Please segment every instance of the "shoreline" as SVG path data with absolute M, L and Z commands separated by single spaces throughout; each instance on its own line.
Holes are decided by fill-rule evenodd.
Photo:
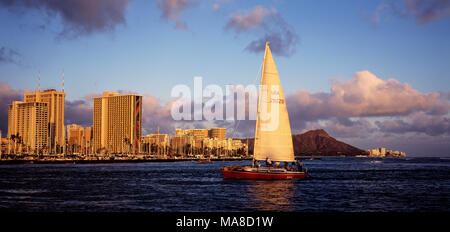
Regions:
M 251 157 L 245 158 L 238 158 L 229 157 L 225 158 L 162 158 L 146 158 L 124 159 L 69 159 L 71 158 L 63 159 L 0 159 L 0 165 L 23 164 L 90 164 L 113 163 L 134 163 L 157 162 L 178 162 L 193 161 L 200 162 L 209 163 L 209 160 L 213 162 L 216 161 L 250 161 L 253 159 Z M 296 156 L 297 159 L 302 160 L 320 160 L 323 158 L 329 157 L 340 158 L 345 157 L 372 158 L 406 158 L 404 157 L 382 157 L 360 156 L 324 156 L 318 155 L 316 156 Z
M 206 159 L 192 158 L 168 159 L 155 158 L 153 159 L 101 159 L 97 160 L 91 159 L 93 160 L 71 159 L 46 159 L 48 160 L 42 159 L 29 159 L 31 160 L 20 159 L 0 160 L 0 165 L 21 164 L 72 164 L 89 164 L 112 163 L 134 163 L 157 162 L 175 162 L 194 161 L 199 162 L 202 160 L 208 160 Z M 207 159 L 213 162 L 216 161 L 237 161 L 252 160 L 252 158 L 217 158 L 215 159 Z

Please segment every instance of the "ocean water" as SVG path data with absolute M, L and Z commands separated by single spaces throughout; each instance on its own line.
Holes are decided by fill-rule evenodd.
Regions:
M 195 162 L 139 163 L 87 164 L 32 164 L 0 165 L 0 211 L 65 212 L 120 212 L 124 211 L 171 212 L 189 211 L 198 212 L 221 212 L 225 211 L 242 212 L 264 211 L 299 212 L 327 212 L 331 211 L 346 212 L 409 212 L 450 211 L 450 158 L 324 158 L 320 160 L 303 160 L 304 166 L 309 169 L 309 178 L 305 180 L 256 181 L 252 180 L 225 180 L 222 176 L 218 168 L 232 164 L 248 165 L 251 161 L 217 161 L 212 164 Z

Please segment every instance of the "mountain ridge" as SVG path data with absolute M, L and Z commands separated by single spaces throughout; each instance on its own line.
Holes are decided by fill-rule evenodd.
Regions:
M 325 130 L 321 129 L 311 130 L 301 134 L 292 135 L 295 156 L 348 156 L 367 155 L 366 151 L 363 150 L 343 142 L 337 140 L 329 135 Z M 248 138 L 249 152 L 251 154 L 253 154 L 254 142 L 254 138 Z M 240 139 L 243 143 L 247 143 L 247 139 Z

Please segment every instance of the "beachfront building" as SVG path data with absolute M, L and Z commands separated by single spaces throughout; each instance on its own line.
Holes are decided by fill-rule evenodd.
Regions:
M 397 150 L 395 151 L 387 149 L 383 147 L 381 147 L 379 148 L 366 150 L 369 155 L 369 157 L 406 157 L 406 153 Z
M 72 124 L 67 126 L 67 138 L 68 138 L 66 151 L 70 154 L 78 153 L 87 154 L 91 154 L 92 152 L 92 132 L 93 134 L 92 127 L 88 126 L 84 127 L 74 124 Z
M 48 129 L 47 131 L 49 139 L 48 144 L 49 153 L 62 153 L 63 146 L 65 145 L 65 135 L 64 116 L 65 96 L 67 95 L 64 91 L 60 92 L 54 89 L 50 89 L 42 91 L 38 90 L 34 92 L 24 94 L 24 103 L 32 103 L 36 102 L 41 103 L 47 103 L 48 109 Z
M 198 154 L 202 153 L 203 143 L 204 138 L 208 138 L 209 133 L 207 129 L 189 129 L 183 130 L 179 128 L 175 129 L 176 135 L 172 139 L 172 145 L 175 151 L 181 152 L 181 154 Z
M 142 95 L 132 94 L 120 95 L 116 92 L 104 92 L 101 97 L 94 98 L 93 127 L 93 151 L 96 153 L 122 153 L 126 152 L 131 153 L 140 153 L 140 144 L 142 133 Z
M 158 130 L 155 134 L 149 134 L 145 136 L 142 137 L 142 152 L 151 154 L 166 155 L 169 153 L 170 143 L 170 139 L 168 134 L 160 134 Z
M 75 124 L 69 124 L 71 125 L 67 125 L 67 136 L 68 140 L 67 145 L 68 145 L 67 149 L 66 149 L 69 154 L 80 153 L 84 153 L 85 143 L 85 132 L 83 127 L 79 125 Z
M 207 154 L 214 155 L 220 155 L 233 156 L 239 154 L 243 154 L 245 150 L 246 146 L 246 145 L 241 142 L 241 140 L 229 138 L 227 139 L 209 138 L 205 138 L 203 141 L 203 148 L 206 152 Z
M 171 136 L 170 141 L 171 139 L 171 150 L 174 154 L 179 155 L 187 155 L 198 154 L 197 149 L 195 149 L 195 143 L 194 136 L 190 135 L 186 135 L 178 134 L 179 135 Z
M 216 156 L 217 155 L 222 155 L 227 156 L 232 155 L 236 155 L 239 153 L 244 153 L 246 146 L 239 140 L 234 140 L 230 138 L 226 139 L 226 129 L 224 128 L 198 129 L 189 129 L 183 130 L 177 127 L 175 130 L 176 135 L 171 137 L 171 141 L 172 147 L 177 154 L 200 154 Z
M 201 149 L 203 145 L 203 140 L 204 138 L 208 138 L 208 133 L 209 133 L 207 129 L 187 129 L 186 131 L 185 129 L 185 134 L 188 135 L 193 136 L 194 142 L 194 144 L 192 144 L 195 149 Z
M 20 154 L 24 153 L 31 154 L 42 154 L 47 153 L 51 149 L 49 145 L 50 139 L 48 135 L 49 116 L 48 109 L 48 103 L 44 102 L 27 102 L 15 101 L 8 106 L 8 132 L 7 137 L 13 144 L 9 151 L 10 154 Z
M 208 129 L 189 129 L 183 130 L 179 128 L 175 128 L 175 137 L 172 137 L 172 141 L 174 138 L 176 143 L 172 142 L 174 149 L 179 149 L 183 147 L 184 146 L 188 146 L 190 150 L 193 150 L 193 153 L 199 153 L 202 148 L 203 144 L 203 140 L 204 138 L 208 138 L 209 133 Z
M 226 138 L 226 128 L 212 128 L 208 130 L 209 139 L 210 138 L 216 138 L 220 140 L 225 140 Z
M 2 159 L 6 157 L 6 154 L 10 154 L 9 150 L 8 150 L 10 147 L 10 140 L 7 138 L 1 138 L 0 141 L 0 159 Z

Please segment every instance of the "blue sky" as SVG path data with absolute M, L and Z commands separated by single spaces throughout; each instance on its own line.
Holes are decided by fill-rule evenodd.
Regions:
M 150 95 L 161 100 L 162 104 L 171 100 L 170 91 L 177 84 L 192 85 L 194 76 L 203 76 L 205 85 L 252 84 L 257 74 L 262 58 L 262 52 L 256 53 L 245 50 L 250 42 L 261 37 L 267 30 L 266 26 L 277 28 L 287 25 L 290 31 L 295 33 L 298 40 L 294 44 L 295 52 L 287 56 L 274 54 L 285 94 L 293 94 L 301 89 L 314 93 L 324 92 L 329 93 L 334 80 L 349 81 L 360 71 L 367 70 L 381 80 L 394 79 L 403 84 L 407 84 L 422 94 L 435 93 L 449 93 L 450 79 L 450 16 L 437 10 L 437 16 L 421 22 L 421 6 L 423 11 L 427 6 L 407 5 L 415 0 L 393 1 L 326 0 L 318 1 L 307 0 L 297 1 L 279 0 L 255 1 L 213 0 L 209 1 L 177 0 L 170 1 L 120 0 L 117 9 L 124 19 L 113 22 L 111 28 L 94 27 L 92 31 L 82 32 L 92 22 L 68 18 L 66 8 L 39 1 L 33 6 L 27 6 L 20 1 L 13 4 L 0 0 L 0 48 L 11 58 L 0 63 L 0 81 L 16 90 L 37 88 L 37 74 L 41 72 L 41 88 L 61 88 L 62 69 L 65 69 L 65 87 L 68 101 L 75 101 L 91 94 L 99 94 L 103 91 L 125 90 Z M 270 17 L 264 18 L 264 24 L 247 31 L 237 32 L 239 26 L 226 27 L 234 15 L 251 15 L 258 6 L 270 13 Z M 173 16 L 164 15 L 163 2 L 172 2 Z M 96 9 L 96 4 L 73 9 L 70 14 L 77 14 L 77 10 Z M 449 131 L 434 138 L 440 141 L 448 139 Z M 188 27 L 180 30 L 174 27 L 179 20 Z M 449 9 L 449 1 L 443 1 L 441 9 Z M 380 5 L 389 5 L 377 12 Z M 64 36 L 65 29 L 72 36 Z M 282 23 L 272 23 L 280 18 Z M 448 113 L 439 115 L 448 118 Z M 372 21 L 378 15 L 378 22 Z
M 330 78 L 349 79 L 356 71 L 368 70 L 384 78 L 393 78 L 410 84 L 422 92 L 447 91 L 450 84 L 449 72 L 450 66 L 450 23 L 448 19 L 438 20 L 425 25 L 419 24 L 411 17 L 400 17 L 390 16 L 388 21 L 373 25 L 365 18 L 373 12 L 381 1 L 323 1 L 319 4 L 315 1 L 236 1 L 225 4 L 223 13 L 212 10 L 213 1 L 197 1 L 198 6 L 187 9 L 182 17 L 190 27 L 188 31 L 174 30 L 172 23 L 161 18 L 161 13 L 155 1 L 133 1 L 126 9 L 126 22 L 117 26 L 115 30 L 72 39 L 57 39 L 61 27 L 61 18 L 48 16 L 43 12 L 33 9 L 22 15 L 12 13 L 10 8 L 0 9 L 0 24 L 3 32 L 0 38 L 2 45 L 20 52 L 22 65 L 2 65 L 0 72 L 1 80 L 16 88 L 35 88 L 37 72 L 41 72 L 42 86 L 60 88 L 61 69 L 65 68 L 67 99 L 76 99 L 89 93 L 121 89 L 150 93 L 163 99 L 169 98 L 169 91 L 175 84 L 192 82 L 192 76 L 202 76 L 207 80 L 220 85 L 231 83 L 253 82 L 261 60 L 261 54 L 250 54 L 244 50 L 253 35 L 237 35 L 224 29 L 229 14 L 240 9 L 250 9 L 256 5 L 276 8 L 285 21 L 294 27 L 300 38 L 295 54 L 290 57 L 276 57 L 286 93 L 302 88 L 315 91 L 328 91 Z M 49 20 L 44 31 L 38 28 Z

